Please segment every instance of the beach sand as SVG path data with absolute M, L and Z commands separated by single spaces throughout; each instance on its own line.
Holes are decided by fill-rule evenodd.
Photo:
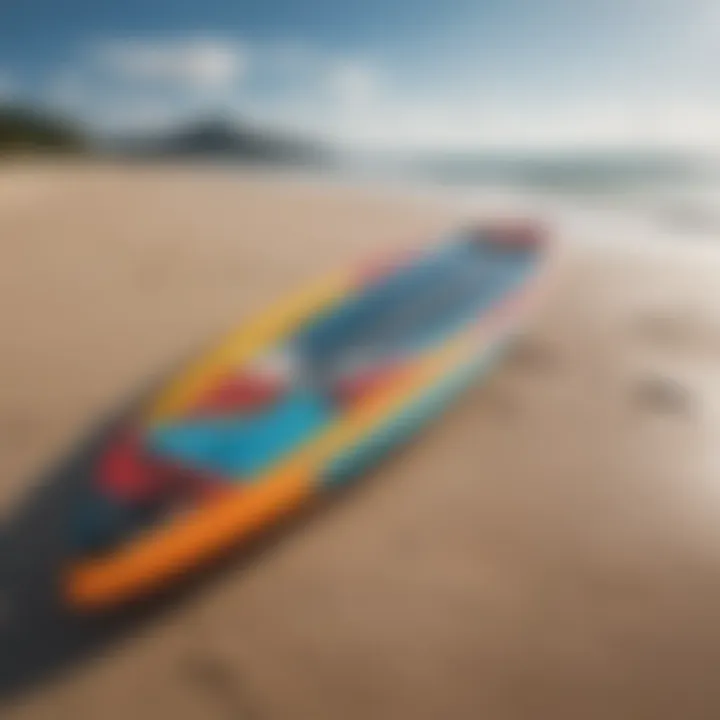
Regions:
M 557 275 L 521 346 L 490 378 L 470 391 L 428 432 L 353 490 L 294 527 L 253 564 L 228 568 L 193 595 L 0 711 L 5 720 L 262 718 L 318 720 L 460 718 L 476 719 L 713 718 L 720 716 L 720 480 L 716 471 L 720 401 L 720 262 L 689 250 L 631 252 L 623 242 L 586 243 L 560 232 Z M 47 467 L 102 417 L 163 370 L 283 292 L 372 251 L 430 236 L 458 219 L 459 211 L 428 199 L 225 171 L 144 168 L 27 166 L 6 169 L 0 177 L 0 315 L 3 339 L 0 361 L 0 508 L 9 515 Z

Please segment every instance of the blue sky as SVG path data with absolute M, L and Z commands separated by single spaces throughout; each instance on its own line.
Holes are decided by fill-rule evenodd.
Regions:
M 99 128 L 160 127 L 200 113 L 221 110 L 231 115 L 360 144 L 390 146 L 543 146 L 687 145 L 704 147 L 720 141 L 720 100 L 712 68 L 717 66 L 720 12 L 707 0 L 304 0 L 25 0 L 0 5 L 0 94 L 31 99 L 80 115 Z

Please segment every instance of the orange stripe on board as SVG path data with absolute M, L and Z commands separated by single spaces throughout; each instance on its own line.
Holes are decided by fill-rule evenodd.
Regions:
M 216 555 L 233 541 L 237 542 L 275 521 L 300 504 L 311 491 L 309 469 L 296 466 L 276 475 L 273 480 L 234 492 L 221 495 L 202 508 L 201 512 L 194 511 L 185 518 L 176 520 L 171 527 L 157 530 L 152 536 L 145 536 L 114 558 L 105 562 L 98 560 L 81 565 L 70 573 L 66 587 L 66 597 L 73 606 L 87 609 L 118 603 L 136 594 L 147 593 L 205 560 Z
M 166 526 L 152 529 L 150 533 L 137 538 L 110 558 L 91 560 L 75 566 L 67 576 L 66 597 L 73 606 L 87 609 L 115 604 L 135 595 L 149 593 L 185 571 L 206 561 L 269 524 L 297 506 L 313 492 L 313 484 L 327 460 L 352 443 L 358 441 L 378 424 L 395 413 L 422 388 L 467 356 L 473 348 L 472 335 L 466 331 L 454 341 L 428 355 L 394 386 L 368 400 L 303 448 L 288 461 L 259 477 L 253 484 L 228 493 Z

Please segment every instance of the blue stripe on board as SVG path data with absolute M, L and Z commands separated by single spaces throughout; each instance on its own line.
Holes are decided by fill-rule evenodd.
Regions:
M 330 486 L 343 484 L 357 478 L 379 462 L 392 451 L 409 440 L 441 412 L 466 388 L 492 368 L 502 355 L 508 344 L 507 339 L 496 343 L 472 361 L 455 371 L 447 378 L 434 387 L 352 448 L 345 450 L 330 462 L 320 478 L 321 485 Z
M 382 358 L 399 352 L 403 353 L 438 343 L 482 312 L 490 309 L 524 282 L 537 264 L 537 253 L 533 251 L 510 251 L 492 246 L 458 241 L 430 254 L 381 283 L 362 293 L 304 329 L 294 340 L 300 356 L 316 376 L 327 375 L 360 353 L 367 358 Z
M 358 334 L 374 324 L 385 311 L 418 291 L 452 279 L 452 273 L 462 267 L 472 249 L 465 241 L 442 245 L 377 284 L 370 286 L 306 328 L 297 336 L 296 342 L 301 352 L 313 357 L 319 357 L 335 347 L 357 339 Z
M 252 481 L 252 477 L 309 438 L 330 421 L 333 411 L 329 403 L 310 390 L 296 390 L 262 413 L 246 417 L 194 420 L 160 426 L 150 432 L 149 443 L 151 450 L 165 458 L 189 467 L 234 479 Z
M 418 351 L 434 344 L 438 344 L 451 335 L 459 330 L 466 324 L 476 320 L 483 311 L 490 311 L 508 295 L 524 284 L 535 269 L 537 258 L 522 256 L 521 262 L 517 257 L 513 258 L 512 263 L 508 262 L 502 264 L 480 280 L 481 286 L 481 293 L 477 296 L 469 298 L 441 327 L 431 327 L 424 333 L 413 339 L 412 349 Z

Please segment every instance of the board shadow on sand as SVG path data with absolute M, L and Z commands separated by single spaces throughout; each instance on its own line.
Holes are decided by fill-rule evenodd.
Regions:
M 304 507 L 242 546 L 230 549 L 215 561 L 151 598 L 128 604 L 116 610 L 94 614 L 76 613 L 64 605 L 60 594 L 59 577 L 67 551 L 66 520 L 71 509 L 91 478 L 96 458 L 107 441 L 127 419 L 138 405 L 137 398 L 128 407 L 106 419 L 86 435 L 58 462 L 31 483 L 33 490 L 11 514 L 0 534 L 0 706 L 69 671 L 78 664 L 87 661 L 113 645 L 131 637 L 141 627 L 178 608 L 229 570 L 238 572 L 264 559 L 302 525 L 369 485 L 375 473 L 371 470 L 361 483 L 349 483 L 317 496 Z M 413 441 L 394 448 L 386 463 L 412 449 Z
M 83 615 L 65 607 L 60 596 L 59 577 L 67 553 L 66 520 L 72 507 L 90 480 L 96 457 L 107 441 L 138 405 L 136 400 L 129 407 L 102 422 L 78 442 L 63 458 L 30 484 L 34 489 L 11 513 L 0 533 L 0 705 L 66 670 L 130 635 L 142 625 L 177 606 L 231 565 L 236 570 L 261 559 L 300 523 L 327 505 L 331 498 L 319 497 L 317 501 L 240 549 L 233 550 L 184 582 L 151 599 L 134 603 L 111 612 Z

